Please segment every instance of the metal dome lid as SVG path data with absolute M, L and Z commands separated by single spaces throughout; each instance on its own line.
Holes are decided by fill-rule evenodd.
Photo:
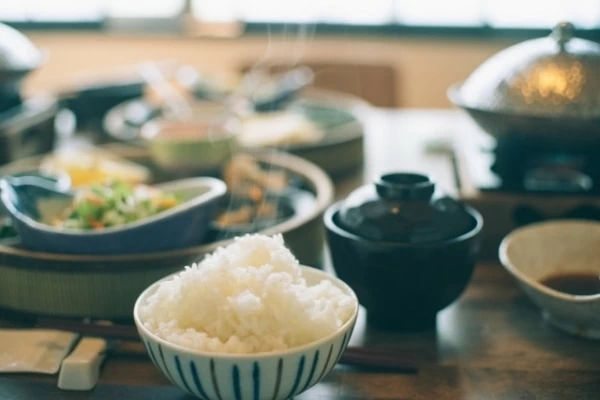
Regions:
M 41 51 L 24 35 L 18 31 L 7 25 L 0 23 L 0 75 L 6 73 L 23 73 L 28 72 L 38 67 L 42 62 L 44 57 Z
M 511 115 L 537 116 L 541 117 L 596 118 L 600 116 L 600 44 L 587 40 L 574 37 L 575 30 L 572 24 L 564 22 L 557 25 L 548 37 L 524 41 L 499 52 L 484 62 L 467 78 L 465 82 L 450 89 L 449 96 L 452 102 L 461 107 Z

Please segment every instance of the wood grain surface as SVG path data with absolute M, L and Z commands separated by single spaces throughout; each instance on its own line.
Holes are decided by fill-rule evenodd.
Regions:
M 472 281 L 464 295 L 454 304 L 438 315 L 437 328 L 431 331 L 414 333 L 399 333 L 380 331 L 366 326 L 363 311 L 351 342 L 355 345 L 387 346 L 402 350 L 414 357 L 420 366 L 418 374 L 402 374 L 338 366 L 319 384 L 296 399 L 434 399 L 555 400 L 574 399 L 597 400 L 600 392 L 600 343 L 570 336 L 546 325 L 541 318 L 539 311 L 522 294 L 506 271 L 496 263 L 478 264 Z M 171 385 L 151 363 L 138 343 L 124 343 L 117 352 L 110 355 L 104 366 L 99 386 L 92 392 L 63 392 L 56 388 L 56 376 L 8 375 L 0 376 L 0 399 L 95 399 L 112 398 L 135 399 L 184 399 L 186 394 Z
M 493 262 L 480 262 L 466 291 L 455 303 L 438 314 L 437 327 L 429 331 L 412 333 L 399 333 L 382 331 L 366 326 L 363 309 L 350 344 L 393 347 L 413 357 L 418 362 L 419 370 L 415 375 L 337 366 L 321 383 L 296 398 L 302 400 L 407 399 L 444 400 L 456 399 L 475 400 L 600 400 L 600 342 L 582 339 L 563 333 L 547 325 L 542 319 L 539 311 L 523 294 L 503 267 Z M 366 162 L 364 170 L 357 174 L 336 181 L 337 198 L 343 197 L 356 186 L 383 171 L 402 169 L 416 169 L 430 171 L 443 180 L 443 187 L 452 190 L 451 174 L 447 172 L 448 165 L 427 154 L 412 137 L 419 135 L 423 138 L 436 137 L 446 129 L 459 129 L 450 122 L 459 120 L 451 112 L 422 111 L 377 111 L 370 116 L 369 130 L 366 139 Z M 152 364 L 137 343 L 123 343 L 117 352 L 110 354 L 104 366 L 99 384 L 93 392 L 64 392 L 56 388 L 56 376 L 0 375 L 0 399 L 38 400 L 43 399 L 188 399 L 183 391 L 171 385 Z

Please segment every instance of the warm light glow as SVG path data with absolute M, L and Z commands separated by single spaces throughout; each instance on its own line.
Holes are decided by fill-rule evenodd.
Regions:
M 566 101 L 571 102 L 577 98 L 581 93 L 585 80 L 582 64 L 578 61 L 565 65 L 560 65 L 556 63 L 551 63 L 535 66 L 522 76 L 516 80 L 513 89 L 520 92 L 525 102 L 529 104 L 540 102 L 551 102 L 557 104 L 562 103 Z

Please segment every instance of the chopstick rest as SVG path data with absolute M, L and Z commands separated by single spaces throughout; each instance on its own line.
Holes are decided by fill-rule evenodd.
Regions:
M 72 353 L 63 360 L 58 379 L 58 388 L 65 390 L 74 390 L 83 391 L 93 389 L 99 380 L 101 364 L 104 361 L 107 343 L 105 339 L 98 338 L 84 337 L 80 341 Z

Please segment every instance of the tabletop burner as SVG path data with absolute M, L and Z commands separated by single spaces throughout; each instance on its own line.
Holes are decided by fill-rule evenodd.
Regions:
M 555 219 L 583 219 L 600 220 L 600 148 L 591 148 L 567 152 L 549 148 L 544 148 L 523 142 L 497 142 L 486 135 L 476 135 L 467 137 L 455 151 L 457 181 L 462 183 L 458 191 L 463 201 L 478 209 L 485 219 L 483 251 L 485 257 L 496 258 L 501 240 L 510 232 L 516 228 L 532 223 Z
M 492 146 L 478 146 L 467 149 L 468 166 L 472 173 L 475 186 L 482 191 L 559 194 L 596 195 L 600 194 L 600 148 L 593 148 L 565 151 L 560 149 L 544 148 L 536 144 L 513 140 L 509 141 L 498 141 Z

